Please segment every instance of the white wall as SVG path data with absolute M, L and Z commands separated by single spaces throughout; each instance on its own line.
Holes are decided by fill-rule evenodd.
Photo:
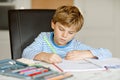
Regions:
M 15 0 L 15 2 L 14 2 L 16 5 L 16 9 L 30 9 L 31 7 L 31 0 Z
M 0 59 L 11 58 L 10 49 L 10 45 L 9 36 L 9 32 L 5 30 L 6 31 L 1 31 L 0 29 Z
M 112 53 L 114 57 L 120 57 L 119 51 L 120 49 L 119 44 L 120 46 L 120 34 L 119 36 L 120 32 L 120 0 L 75 0 L 74 2 L 74 6 L 75 4 L 83 13 L 85 19 L 85 23 L 82 29 L 78 34 L 76 37 L 80 40 L 89 45 L 93 47 L 99 48 L 100 47 L 104 48 L 108 48 Z
M 0 30 L 0 59 L 11 58 L 11 54 L 10 45 L 9 35 L 9 31 L 7 30 Z M 26 9 L 30 9 L 31 7 L 31 0 L 15 0 L 14 2 L 10 3 L 0 3 L 0 5 L 15 5 L 15 9 L 21 9 L 25 8 Z

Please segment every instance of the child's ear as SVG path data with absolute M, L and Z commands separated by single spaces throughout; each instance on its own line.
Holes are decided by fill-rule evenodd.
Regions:
M 54 30 L 55 25 L 53 21 L 51 21 L 51 28 Z

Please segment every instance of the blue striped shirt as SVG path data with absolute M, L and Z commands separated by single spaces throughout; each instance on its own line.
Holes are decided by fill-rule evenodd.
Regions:
M 86 45 L 79 41 L 75 39 L 72 39 L 67 45 L 63 46 L 59 46 L 54 43 L 53 36 L 54 36 L 53 32 L 42 32 L 38 35 L 37 39 L 36 37 L 32 44 L 26 47 L 23 51 L 22 57 L 25 58 L 33 59 L 35 56 L 36 55 L 41 52 L 53 53 L 53 52 L 50 47 L 44 39 L 44 35 L 45 36 L 51 45 L 55 50 L 57 54 L 63 58 L 64 58 L 69 51 L 76 50 L 90 50 L 94 56 L 95 56 L 99 59 L 109 58 L 113 56 L 112 55 L 111 53 L 108 49 L 102 48 L 93 48 L 87 45 Z

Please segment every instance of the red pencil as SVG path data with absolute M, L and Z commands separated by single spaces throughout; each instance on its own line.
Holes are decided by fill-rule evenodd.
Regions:
M 63 72 L 63 70 L 55 64 L 53 63 L 52 63 L 59 71 Z
M 27 75 L 29 76 L 33 76 L 44 73 L 50 71 L 47 69 L 42 69 L 42 70 L 34 72 L 30 74 Z

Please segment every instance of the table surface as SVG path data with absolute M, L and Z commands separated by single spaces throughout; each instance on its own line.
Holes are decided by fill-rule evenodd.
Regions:
M 120 68 L 116 69 L 101 70 L 87 71 L 74 72 L 70 72 L 73 74 L 73 77 L 71 77 L 64 80 L 120 80 L 120 75 L 119 77 L 120 73 Z M 11 77 L 0 75 L 0 80 L 22 80 L 24 79 L 20 79 L 13 77 Z M 33 61 L 25 59 L 19 59 L 19 62 L 21 60 L 21 62 L 27 62 L 27 64 L 31 63 L 35 63 L 35 61 L 31 60 Z M 50 67 L 53 68 L 53 65 L 47 64 L 43 62 L 38 62 L 39 65 L 39 63 Z
M 120 69 L 118 69 L 114 70 L 116 69 L 112 70 L 100 71 L 96 71 L 82 72 L 78 72 L 74 73 L 76 72 L 73 73 L 74 77 L 72 77 L 69 79 L 66 80 L 120 80 L 120 75 L 119 77 L 120 73 Z
M 99 71 L 91 71 L 77 72 L 72 72 L 73 76 L 73 77 L 65 79 L 66 80 L 120 80 L 120 75 L 119 77 L 120 73 L 120 69 L 113 69 L 115 70 L 111 70 Z M 0 75 L 0 80 L 21 80 L 23 79 L 19 79 L 17 78 L 11 77 Z

